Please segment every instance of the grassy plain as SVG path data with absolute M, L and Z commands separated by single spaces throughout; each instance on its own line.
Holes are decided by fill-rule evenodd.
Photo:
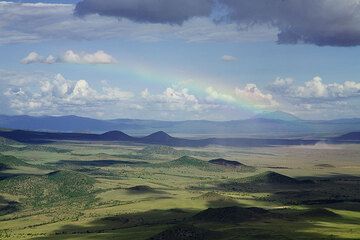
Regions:
M 0 239 L 178 239 L 185 235 L 192 239 L 360 239 L 360 145 L 330 145 L 320 144 L 313 146 L 250 148 L 222 148 L 218 147 L 196 148 L 174 148 L 154 146 L 96 143 L 61 142 L 48 145 L 24 146 L 11 142 L 1 149 L 0 164 L 5 163 L 0 172 Z M 210 164 L 206 161 L 216 158 L 235 160 L 254 168 L 240 168 Z M 201 220 L 193 216 L 209 208 L 215 208 L 214 212 L 204 214 Z M 257 207 L 256 213 L 242 214 L 250 207 Z M 18 159 L 9 161 L 7 156 L 13 156 Z M 236 207 L 234 211 L 228 211 L 227 207 Z M 244 219 L 240 216 L 250 216 Z

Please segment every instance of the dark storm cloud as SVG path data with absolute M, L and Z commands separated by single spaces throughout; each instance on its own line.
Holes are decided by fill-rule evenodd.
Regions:
M 283 44 L 292 44 L 303 43 L 314 44 L 320 46 L 353 46 L 360 45 L 360 0 L 181 0 L 83 0 L 76 5 L 75 13 L 79 15 L 85 15 L 95 13 L 102 15 L 128 18 L 134 21 L 141 22 L 180 24 L 193 17 L 210 16 L 221 5 L 227 9 L 222 15 L 224 20 L 244 25 L 250 26 L 258 24 L 264 24 L 278 29 L 278 43 Z
M 75 13 L 79 15 L 83 15 L 95 13 L 108 16 L 123 17 L 138 22 L 162 23 L 177 24 L 181 24 L 190 18 L 197 16 L 199 17 L 204 16 L 209 16 L 212 9 L 212 0 L 134 0 L 84 0 L 76 4 Z
M 360 44 L 360 7 L 359 0 L 258 0 L 254 1 L 248 0 L 222 0 L 230 9 L 229 15 L 230 19 L 239 23 L 255 24 L 257 23 L 264 24 L 268 24 L 279 29 L 278 42 L 286 44 L 295 44 L 300 42 L 314 44 L 321 46 L 329 45 L 332 46 L 354 46 Z

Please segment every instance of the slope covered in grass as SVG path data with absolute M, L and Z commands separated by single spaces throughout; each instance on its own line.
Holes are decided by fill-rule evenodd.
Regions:
M 11 156 L 0 154 L 0 170 L 9 169 L 20 166 L 29 166 L 31 165 L 27 163 L 22 160 L 17 158 L 13 156 Z
M 193 218 L 195 220 L 214 222 L 241 222 L 261 219 L 272 215 L 270 212 L 264 209 L 254 207 L 246 208 L 235 206 L 219 208 L 209 208 L 194 215 Z
M 255 184 L 281 184 L 285 185 L 292 184 L 298 184 L 302 182 L 298 180 L 272 171 L 267 171 L 259 174 L 258 174 L 242 179 L 242 182 L 246 183 Z
M 26 205 L 30 205 L 34 207 L 43 207 L 55 204 L 60 202 L 87 196 L 87 201 L 92 199 L 91 193 L 94 191 L 94 186 L 95 180 L 88 176 L 80 173 L 69 171 L 57 171 L 44 175 L 24 175 L 8 178 L 0 181 L 0 192 L 22 197 L 22 202 Z
M 157 167 L 176 168 L 182 167 L 191 168 L 210 169 L 215 169 L 214 166 L 213 166 L 207 162 L 199 159 L 187 156 L 184 156 L 179 158 L 165 163 L 155 164 L 153 165 Z

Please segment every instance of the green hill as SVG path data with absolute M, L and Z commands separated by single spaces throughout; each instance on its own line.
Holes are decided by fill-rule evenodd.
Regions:
M 210 201 L 222 201 L 227 200 L 227 197 L 224 196 L 218 193 L 214 192 L 207 192 L 205 193 L 200 195 L 200 196 L 194 197 L 191 199 Z
M 272 214 L 268 211 L 264 209 L 260 208 L 250 207 L 252 208 L 246 208 L 235 206 L 230 207 L 218 208 L 209 208 L 193 216 L 194 220 L 214 222 L 224 222 L 231 223 L 248 221 L 255 220 L 271 216 Z
M 20 143 L 13 140 L 2 137 L 0 137 L 0 145 L 20 145 Z
M 240 180 L 245 183 L 258 184 L 278 184 L 282 185 L 297 184 L 301 183 L 301 181 L 275 172 L 269 171 L 264 172 L 256 175 L 254 175 Z
M 184 156 L 179 158 L 165 163 L 154 164 L 152 165 L 157 167 L 174 168 L 178 168 L 182 167 L 193 168 L 198 168 L 206 170 L 215 169 L 212 165 L 205 161 L 195 158 L 187 156 Z
M 87 197 L 81 201 L 87 201 L 94 198 L 90 195 L 93 193 L 95 180 L 91 177 L 80 173 L 69 171 L 57 171 L 44 175 L 25 175 L 8 178 L 0 181 L 0 192 L 22 197 L 22 203 L 36 207 L 43 207 L 56 204 L 62 201 L 75 200 L 78 198 Z
M 9 169 L 19 166 L 29 166 L 31 165 L 27 163 L 22 160 L 19 159 L 13 156 L 11 156 L 0 154 L 0 170 Z
M 226 168 L 230 168 L 238 170 L 247 171 L 254 171 L 255 169 L 255 168 L 244 164 L 237 161 L 233 161 L 224 159 L 223 158 L 219 158 L 217 159 L 209 160 L 208 162 L 211 164 L 218 166 L 221 166 Z
M 321 218 L 336 217 L 340 217 L 339 215 L 327 209 L 321 208 L 315 208 L 317 209 L 313 209 L 307 210 L 299 215 L 300 217 L 311 218 Z
M 19 149 L 11 145 L 18 145 L 19 143 L 12 140 L 1 137 L 0 138 L 0 150 L 1 152 L 8 151 L 12 151 L 17 149 Z

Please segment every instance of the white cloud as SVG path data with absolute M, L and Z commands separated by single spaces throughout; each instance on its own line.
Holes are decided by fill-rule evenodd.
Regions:
M 152 95 L 147 88 L 140 93 L 142 97 L 150 107 L 155 108 L 159 110 L 163 109 L 165 111 L 175 111 L 179 110 L 188 111 L 193 111 L 200 110 L 204 107 L 196 96 L 189 93 L 188 89 L 185 88 L 181 89 L 175 89 L 168 86 L 165 91 L 159 94 Z
M 111 64 L 116 63 L 116 62 L 115 58 L 101 50 L 91 54 L 92 53 L 77 53 L 71 50 L 67 50 L 61 59 L 61 61 L 66 63 L 87 64 Z
M 23 64 L 38 63 L 43 61 L 43 59 L 38 53 L 34 52 L 30 52 L 26 57 L 21 60 L 22 65 Z
M 80 110 L 86 112 L 91 112 L 95 110 L 101 109 L 103 105 L 106 106 L 121 103 L 124 101 L 129 101 L 134 95 L 133 93 L 125 91 L 115 87 L 104 86 L 100 91 L 92 88 L 89 83 L 85 80 L 71 81 L 64 78 L 60 73 L 50 79 L 46 78 L 39 80 L 37 85 L 32 82 L 30 82 L 21 87 L 10 87 L 3 93 L 9 100 L 10 107 L 18 113 L 54 114 L 62 114 Z
M 270 89 L 276 93 L 281 94 L 286 97 L 303 99 L 305 100 L 307 99 L 311 101 L 319 100 L 324 101 L 332 101 L 345 98 L 356 97 L 360 97 L 360 83 L 352 81 L 346 81 L 342 83 L 332 83 L 328 84 L 324 83 L 321 77 L 317 76 L 310 80 L 306 82 L 302 85 L 295 85 L 292 79 L 283 79 L 277 78 L 271 86 Z
M 235 102 L 235 97 L 229 94 L 225 94 L 220 92 L 216 90 L 212 87 L 208 87 L 206 90 L 206 91 L 208 95 L 208 100 L 212 101 L 213 100 L 219 100 L 227 102 Z
M 236 88 L 235 90 L 236 96 L 237 96 L 247 101 L 251 101 L 255 106 L 264 108 L 267 107 L 274 107 L 279 105 L 279 103 L 275 100 L 271 94 L 266 94 L 261 91 L 256 85 L 257 84 L 245 84 L 247 85 L 243 88 Z
M 271 94 L 265 94 L 254 84 L 249 83 L 243 88 L 236 87 L 234 92 L 226 93 L 216 90 L 212 87 L 208 87 L 206 90 L 209 100 L 218 100 L 230 103 L 236 103 L 237 101 L 242 102 L 249 102 L 253 105 L 260 108 L 274 107 L 280 104 L 275 100 Z
M 32 52 L 27 56 L 23 59 L 21 61 L 22 64 L 41 63 L 51 64 L 56 63 L 62 63 L 85 64 L 112 64 L 116 63 L 116 59 L 102 50 L 97 51 L 93 53 L 87 53 L 83 52 L 81 53 L 77 53 L 72 50 L 67 50 L 63 55 L 59 57 L 55 57 L 52 55 L 50 55 L 46 58 L 43 57 L 36 52 Z
M 237 57 L 229 55 L 223 55 L 221 59 L 226 62 L 238 61 L 236 60 L 238 60 Z

